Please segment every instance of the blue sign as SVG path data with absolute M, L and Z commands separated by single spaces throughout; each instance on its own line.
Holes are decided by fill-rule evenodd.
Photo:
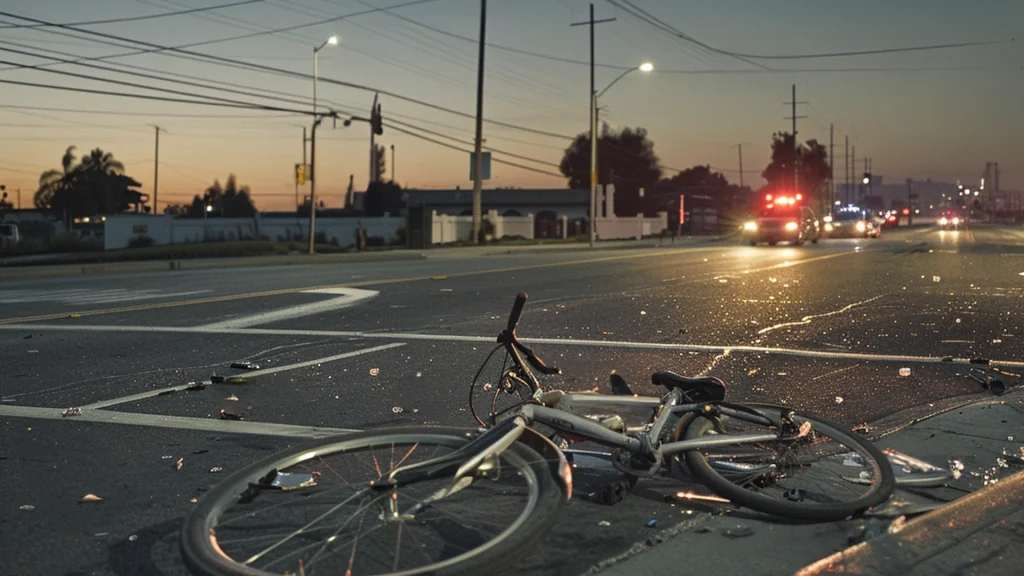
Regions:
M 481 180 L 489 180 L 491 177 L 491 152 L 482 152 L 482 173 Z M 470 174 L 469 178 L 471 181 L 475 181 L 476 172 L 475 174 L 475 153 L 471 152 L 470 155 Z

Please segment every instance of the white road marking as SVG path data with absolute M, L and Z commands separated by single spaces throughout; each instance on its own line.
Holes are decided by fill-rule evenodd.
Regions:
M 149 289 L 135 290 L 119 288 L 102 290 L 90 289 L 70 289 L 51 291 L 25 290 L 0 290 L 0 304 L 22 304 L 40 302 L 61 302 L 71 305 L 94 304 L 155 299 L 178 297 L 213 292 L 211 289 L 166 293 L 158 289 Z
M 0 330 L 11 331 L 64 331 L 142 333 L 172 333 L 218 335 L 299 336 L 309 336 L 475 343 L 495 343 L 495 336 L 476 336 L 443 334 L 362 332 L 353 331 L 300 330 L 244 328 L 211 330 L 201 327 L 183 327 L 96 325 L 12 324 L 0 326 Z M 710 345 L 620 341 L 547 338 L 520 338 L 524 343 L 563 346 L 575 346 L 651 350 L 690 351 L 718 354 L 728 350 L 734 353 L 748 353 L 832 359 L 845 359 L 865 361 L 956 364 L 967 362 L 962 358 L 951 363 L 938 356 L 893 355 L 851 352 L 840 352 L 743 345 Z M 991 365 L 1024 368 L 1024 361 L 990 359 Z
M 886 295 L 882 294 L 872 298 L 850 304 L 838 310 L 825 313 L 815 314 L 806 316 L 797 321 L 782 323 L 763 328 L 756 333 L 760 335 L 781 328 L 808 324 L 814 319 L 827 317 L 844 313 L 856 307 L 872 302 L 881 298 Z
M 392 343 L 369 348 L 362 349 L 288 365 L 248 372 L 240 375 L 248 378 L 257 377 L 321 364 L 371 353 L 405 346 L 405 343 Z M 154 390 L 102 401 L 85 406 L 82 409 L 100 409 L 120 404 L 142 400 L 157 396 L 172 391 L 182 391 L 188 388 L 188 384 Z
M 317 289 L 300 292 L 303 293 L 340 295 L 340 297 L 323 301 L 289 307 L 273 311 L 244 316 L 205 325 L 203 328 L 212 329 L 235 328 L 244 328 L 333 311 L 352 306 L 360 302 L 376 297 L 379 291 L 342 287 L 340 288 Z
M 62 409 L 52 408 L 0 405 L 0 417 L 11 418 L 25 418 L 142 426 L 225 433 L 249 434 L 299 438 L 323 438 L 339 434 L 358 432 L 361 430 L 338 428 L 306 426 L 247 421 L 232 421 L 208 418 L 199 418 L 142 413 L 130 413 L 89 409 L 83 408 L 81 415 L 72 417 L 62 417 Z

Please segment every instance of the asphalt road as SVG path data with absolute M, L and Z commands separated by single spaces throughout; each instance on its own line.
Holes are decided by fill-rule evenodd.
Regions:
M 427 260 L 414 261 L 5 280 L 0 272 L 0 480 L 0 553 L 8 570 L 52 574 L 184 574 L 176 549 L 176 531 L 195 497 L 232 470 L 309 435 L 407 424 L 473 425 L 466 401 L 470 380 L 491 347 L 518 291 L 531 295 L 519 334 L 535 340 L 539 354 L 565 372 L 547 384 L 571 390 L 603 389 L 612 370 L 627 377 L 637 393 L 656 393 L 648 375 L 655 370 L 719 376 L 728 382 L 731 400 L 784 403 L 852 426 L 916 406 L 980 390 L 959 365 L 940 361 L 944 356 L 1018 362 L 1024 358 L 1024 230 L 983 226 L 954 233 L 927 228 L 884 232 L 880 240 L 838 240 L 800 247 L 749 247 L 730 242 L 696 242 L 658 248 L 579 250 L 484 256 L 480 250 L 433 251 Z M 661 502 L 662 486 L 644 483 L 627 501 L 611 508 L 575 500 L 545 544 L 516 566 L 529 573 L 576 574 L 644 539 L 648 519 L 688 513 Z M 228 367 L 239 359 L 255 362 L 262 368 L 244 384 L 217 384 L 197 392 L 180 389 L 190 381 L 242 372 Z M 242 423 L 217 419 L 220 409 L 241 414 Z M 85 406 L 84 415 L 61 419 L 60 410 Z M 78 503 L 87 492 L 103 497 L 100 503 Z

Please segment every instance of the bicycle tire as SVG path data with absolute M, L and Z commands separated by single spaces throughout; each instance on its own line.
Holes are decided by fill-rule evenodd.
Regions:
M 203 496 L 186 518 L 181 531 L 179 546 L 186 567 L 197 576 L 268 576 L 282 572 L 267 572 L 236 561 L 220 550 L 216 534 L 217 522 L 222 512 L 249 488 L 251 484 L 271 470 L 282 470 L 303 462 L 368 446 L 385 445 L 389 442 L 436 442 L 455 448 L 469 441 L 468 430 L 456 428 L 410 427 L 368 431 L 332 437 L 294 446 L 258 461 L 234 473 Z M 497 575 L 512 568 L 508 560 L 545 533 L 554 521 L 558 510 L 564 500 L 564 495 L 541 456 L 527 445 L 516 443 L 503 453 L 502 458 L 516 467 L 516 471 L 526 478 L 536 496 L 511 527 L 486 543 L 461 555 L 434 565 L 380 574 L 433 574 L 456 575 L 486 572 Z
M 826 521 L 842 520 L 885 502 L 891 495 L 895 486 L 895 476 L 886 456 L 868 440 L 846 432 L 840 425 L 815 417 L 798 413 L 793 416 L 797 423 L 810 422 L 813 430 L 818 431 L 864 458 L 876 472 L 875 480 L 864 494 L 857 498 L 844 503 L 812 503 L 777 500 L 762 495 L 737 484 L 717 472 L 700 449 L 690 450 L 683 453 L 688 468 L 693 476 L 715 493 L 739 505 L 758 511 L 782 517 L 805 520 Z M 684 424 L 683 436 L 687 440 L 699 438 L 713 427 L 711 419 L 692 412 L 683 417 L 689 421 Z M 762 410 L 790 410 L 782 407 L 765 405 L 757 407 Z M 743 410 L 744 406 L 732 404 L 722 404 L 731 408 Z

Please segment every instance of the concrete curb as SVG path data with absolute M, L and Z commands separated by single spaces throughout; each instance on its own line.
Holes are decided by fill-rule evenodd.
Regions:
M 996 484 L 992 484 L 936 510 L 904 523 L 895 522 L 886 534 L 843 550 L 820 560 L 798 571 L 795 576 L 814 576 L 824 574 L 845 574 L 869 576 L 894 576 L 907 574 L 921 563 L 962 542 L 974 534 L 999 523 L 1024 509 L 1024 470 Z

